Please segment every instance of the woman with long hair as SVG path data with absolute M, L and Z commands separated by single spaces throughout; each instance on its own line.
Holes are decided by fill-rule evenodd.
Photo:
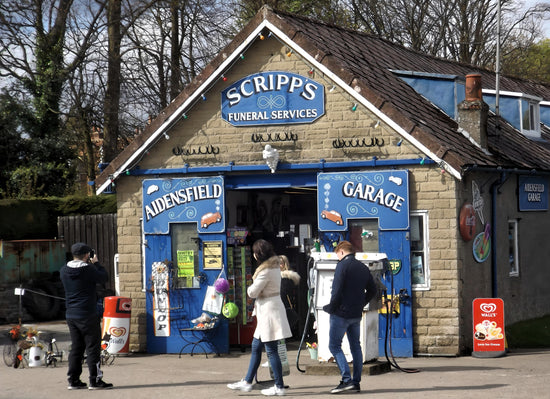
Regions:
M 254 334 L 251 347 L 251 356 L 247 374 L 241 381 L 226 385 L 231 389 L 247 392 L 252 391 L 253 381 L 261 361 L 262 350 L 265 347 L 270 365 L 272 370 L 275 383 L 273 387 L 261 390 L 262 394 L 268 396 L 281 396 L 285 395 L 281 361 L 278 352 L 278 341 L 292 336 L 291 330 L 287 320 L 285 308 L 280 296 L 281 278 L 279 257 L 275 253 L 272 245 L 264 239 L 255 241 L 252 248 L 253 256 L 257 260 L 258 266 L 253 276 L 253 282 L 247 289 L 248 296 L 255 299 L 254 312 L 257 320 L 257 324 Z

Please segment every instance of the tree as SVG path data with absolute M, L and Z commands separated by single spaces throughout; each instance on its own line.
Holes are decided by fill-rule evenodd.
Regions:
M 502 69 L 503 73 L 538 81 L 544 81 L 550 83 L 550 63 L 547 61 L 550 60 L 550 39 L 546 39 L 525 48 L 519 46 L 512 49 L 506 53 L 502 63 Z
M 31 119 L 28 109 L 15 98 L 9 94 L 9 91 L 4 89 L 0 95 L 0 198 L 9 196 L 8 182 L 10 178 L 12 171 L 25 163 L 26 153 L 26 143 L 21 137 L 21 127 L 29 123 Z
M 351 22 L 352 18 L 350 10 L 345 1 L 325 0 L 306 0 L 302 1 L 296 0 L 244 0 L 242 1 L 237 1 L 235 6 L 237 19 L 238 24 L 242 26 L 248 22 L 260 9 L 264 5 L 268 5 L 274 9 L 315 19 L 327 23 L 345 27 L 352 27 Z
M 444 58 L 475 65 L 489 67 L 494 66 L 496 48 L 497 0 L 350 0 L 356 26 L 360 29 L 421 52 Z M 502 13 L 501 30 L 501 46 L 519 34 L 533 43 L 539 33 L 536 21 L 541 12 L 536 6 L 521 13 L 519 1 L 514 0 L 500 0 Z
M 124 102 L 132 105 L 134 115 L 141 113 L 145 120 L 150 116 L 156 116 L 161 109 L 165 108 L 220 50 L 234 33 L 233 26 L 227 22 L 231 20 L 230 7 L 222 1 L 217 0 L 197 1 L 169 0 L 162 0 L 152 3 L 128 28 L 127 35 L 123 38 L 122 49 L 123 58 L 122 73 L 124 77 L 122 82 Z
M 107 13 L 107 27 L 108 51 L 107 58 L 108 62 L 107 79 L 107 84 L 104 102 L 104 119 L 103 132 L 104 136 L 103 145 L 103 162 L 109 162 L 113 160 L 117 154 L 117 142 L 119 135 L 120 85 L 121 73 L 121 43 L 122 39 L 121 30 L 121 0 L 108 0 Z
M 31 0 L 27 1 L 4 0 L 0 5 L 0 76 L 14 83 L 18 90 L 15 94 L 20 101 L 30 95 L 32 102 L 32 120 L 20 134 L 28 136 L 25 170 L 13 171 L 10 180 L 13 187 L 31 187 L 23 195 L 62 195 L 73 185 L 67 183 L 72 175 L 73 167 L 72 163 L 75 153 L 70 136 L 64 129 L 64 114 L 67 110 L 61 108 L 65 84 L 69 76 L 84 59 L 91 44 L 96 37 L 97 21 L 103 10 L 103 5 L 93 0 Z M 17 178 L 25 181 L 18 185 Z

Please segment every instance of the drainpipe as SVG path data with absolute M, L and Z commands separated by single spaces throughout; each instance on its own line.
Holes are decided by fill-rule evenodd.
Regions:
M 491 216 L 491 268 L 492 294 L 492 298 L 498 298 L 497 268 L 497 248 L 496 231 L 497 213 L 496 209 L 497 205 L 497 198 L 498 192 L 501 186 L 505 183 L 509 176 L 506 172 L 500 173 L 500 178 L 494 182 L 491 186 L 491 201 L 492 205 Z

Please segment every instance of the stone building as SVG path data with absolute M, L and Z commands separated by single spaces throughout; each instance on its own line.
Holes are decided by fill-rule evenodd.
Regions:
M 110 164 L 96 180 L 97 193 L 116 192 L 118 207 L 118 242 L 120 295 L 133 299 L 130 351 L 179 352 L 182 345 L 180 330 L 201 314 L 206 291 L 223 272 L 233 283 L 229 299 L 242 302 L 237 323 L 223 319 L 215 343 L 225 352 L 230 344 L 245 344 L 250 329 L 245 300 L 237 294 L 252 271 L 245 245 L 260 237 L 273 241 L 279 253 L 290 255 L 292 266 L 305 277 L 310 267 L 307 254 L 316 239 L 327 252 L 340 239 L 350 239 L 361 252 L 384 252 L 390 261 L 392 280 L 385 279 L 389 294 L 399 298 L 399 311 L 393 315 L 396 356 L 466 354 L 474 349 L 474 298 L 502 298 L 506 324 L 550 313 L 550 294 L 544 285 L 549 277 L 550 247 L 544 245 L 543 233 L 550 228 L 548 209 L 548 174 L 550 170 L 550 85 L 502 76 L 497 94 L 494 72 L 421 54 L 372 36 L 324 24 L 264 7 L 183 92 Z M 301 315 L 305 314 L 306 278 L 301 285 Z M 383 345 L 385 320 L 381 314 L 379 339 Z

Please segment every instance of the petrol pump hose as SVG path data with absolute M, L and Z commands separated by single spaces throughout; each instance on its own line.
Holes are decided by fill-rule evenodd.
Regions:
M 383 294 L 384 302 L 383 302 L 386 309 L 385 344 L 384 342 L 385 356 L 387 361 L 390 365 L 399 370 L 408 373 L 415 373 L 420 372 L 420 369 L 413 369 L 403 368 L 398 365 L 394 357 L 391 346 L 391 333 L 393 316 L 394 306 L 394 298 L 392 295 L 392 300 L 390 301 L 390 305 L 388 305 L 387 296 L 387 290 L 384 290 Z M 392 294 L 394 293 L 393 274 L 391 268 L 385 268 L 390 275 L 390 286 Z M 391 360 L 388 355 L 388 345 L 390 350 Z
M 299 360 L 302 347 L 305 341 L 305 339 L 308 329 L 309 324 L 309 320 L 313 310 L 314 304 L 314 291 L 313 284 L 309 280 L 310 273 L 311 269 L 311 265 L 314 259 L 310 257 L 308 261 L 307 274 L 308 278 L 309 288 L 308 294 L 309 304 L 307 314 L 301 339 L 297 354 L 296 361 L 296 369 L 304 374 L 305 370 L 300 369 L 299 364 Z

